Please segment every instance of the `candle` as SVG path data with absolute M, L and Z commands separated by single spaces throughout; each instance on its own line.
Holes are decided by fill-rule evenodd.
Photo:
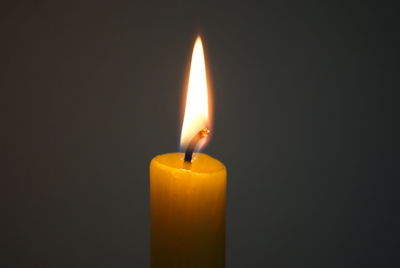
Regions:
M 221 162 L 203 153 L 196 153 L 208 142 L 210 130 L 209 96 L 208 92 L 206 72 L 202 41 L 199 36 L 195 43 L 192 56 L 183 124 L 181 138 L 181 147 L 186 153 L 171 153 L 157 156 L 150 162 L 150 192 L 151 214 L 151 267 L 225 267 L 225 211 L 226 189 L 226 168 Z

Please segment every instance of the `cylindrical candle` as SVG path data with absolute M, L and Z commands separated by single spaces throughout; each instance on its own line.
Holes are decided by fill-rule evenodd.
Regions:
M 150 193 L 151 215 L 151 268 L 166 267 L 184 267 L 188 268 L 197 267 L 224 267 L 225 263 L 225 211 L 226 189 L 226 168 L 221 162 L 205 154 L 196 154 L 191 163 L 184 162 L 184 155 L 180 153 L 172 153 L 157 156 L 152 159 L 150 166 Z

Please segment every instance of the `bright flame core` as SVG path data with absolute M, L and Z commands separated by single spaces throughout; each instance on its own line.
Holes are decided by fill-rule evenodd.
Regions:
M 209 100 L 207 82 L 205 60 L 203 49 L 202 41 L 200 37 L 197 37 L 194 46 L 191 62 L 187 93 L 184 117 L 180 142 L 181 149 L 185 150 L 192 138 L 196 136 L 202 129 L 209 128 Z M 197 149 L 203 147 L 206 143 L 207 137 L 204 137 L 198 144 Z

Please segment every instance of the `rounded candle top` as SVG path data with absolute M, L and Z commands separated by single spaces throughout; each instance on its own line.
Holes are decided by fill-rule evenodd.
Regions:
M 218 160 L 208 155 L 203 153 L 195 154 L 193 158 L 192 163 L 188 164 L 184 162 L 184 153 L 166 153 L 168 154 L 159 155 L 151 160 L 166 168 L 182 169 L 188 172 L 203 173 L 215 173 L 227 170 L 226 169 L 225 166 Z M 191 167 L 188 170 L 188 165 Z

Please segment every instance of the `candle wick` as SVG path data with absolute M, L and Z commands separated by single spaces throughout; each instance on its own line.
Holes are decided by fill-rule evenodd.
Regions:
M 191 163 L 194 150 L 195 150 L 196 146 L 201 139 L 207 136 L 210 132 L 210 130 L 206 128 L 204 128 L 195 135 L 190 142 L 187 147 L 185 152 L 185 156 L 184 161 L 190 163 Z

